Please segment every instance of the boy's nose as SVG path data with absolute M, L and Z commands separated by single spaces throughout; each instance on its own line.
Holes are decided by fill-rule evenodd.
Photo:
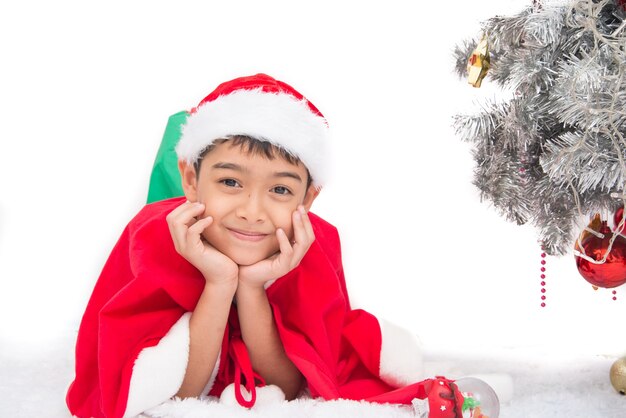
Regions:
M 263 206 L 261 200 L 256 194 L 250 194 L 244 198 L 238 207 L 237 212 L 237 216 L 248 221 L 250 223 L 256 223 L 262 221 L 264 218 L 264 213 Z

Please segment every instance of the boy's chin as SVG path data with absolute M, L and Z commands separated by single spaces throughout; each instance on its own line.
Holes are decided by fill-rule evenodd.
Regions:
M 253 265 L 262 260 L 263 259 L 238 259 L 240 260 L 234 259 L 233 262 L 234 260 L 236 264 L 241 267 L 249 266 Z
M 269 257 L 262 254 L 231 254 L 230 257 L 237 265 L 242 266 L 249 266 L 257 263 Z

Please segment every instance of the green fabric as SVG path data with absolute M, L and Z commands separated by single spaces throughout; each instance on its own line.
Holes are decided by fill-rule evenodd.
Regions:
M 181 180 L 178 168 L 178 163 L 177 156 L 174 149 L 181 135 L 181 127 L 186 121 L 188 114 L 186 111 L 181 111 L 169 117 L 165 132 L 155 159 L 151 175 L 147 201 L 149 203 L 170 198 L 184 195 L 181 184 Z

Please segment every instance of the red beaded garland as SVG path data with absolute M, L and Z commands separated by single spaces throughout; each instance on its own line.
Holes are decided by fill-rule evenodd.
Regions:
M 540 267 L 541 274 L 540 276 L 541 280 L 541 294 L 542 292 L 541 300 L 543 301 L 547 300 L 545 295 L 546 291 L 545 287 L 546 283 L 545 281 L 546 277 L 545 273 L 546 271 L 546 261 L 545 259 L 547 255 L 544 249 L 545 248 L 542 248 L 541 259 L 541 269 Z M 546 302 L 542 302 L 540 306 L 543 308 L 546 306 Z
M 617 294 L 616 290 L 613 290 L 612 293 L 613 295 L 612 300 L 616 301 L 617 297 L 616 296 L 616 292 Z

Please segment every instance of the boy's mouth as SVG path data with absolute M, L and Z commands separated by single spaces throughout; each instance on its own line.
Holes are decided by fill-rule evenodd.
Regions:
M 229 232 L 236 238 L 242 240 L 255 242 L 263 240 L 268 234 L 251 231 L 240 230 L 236 229 L 228 228 Z

